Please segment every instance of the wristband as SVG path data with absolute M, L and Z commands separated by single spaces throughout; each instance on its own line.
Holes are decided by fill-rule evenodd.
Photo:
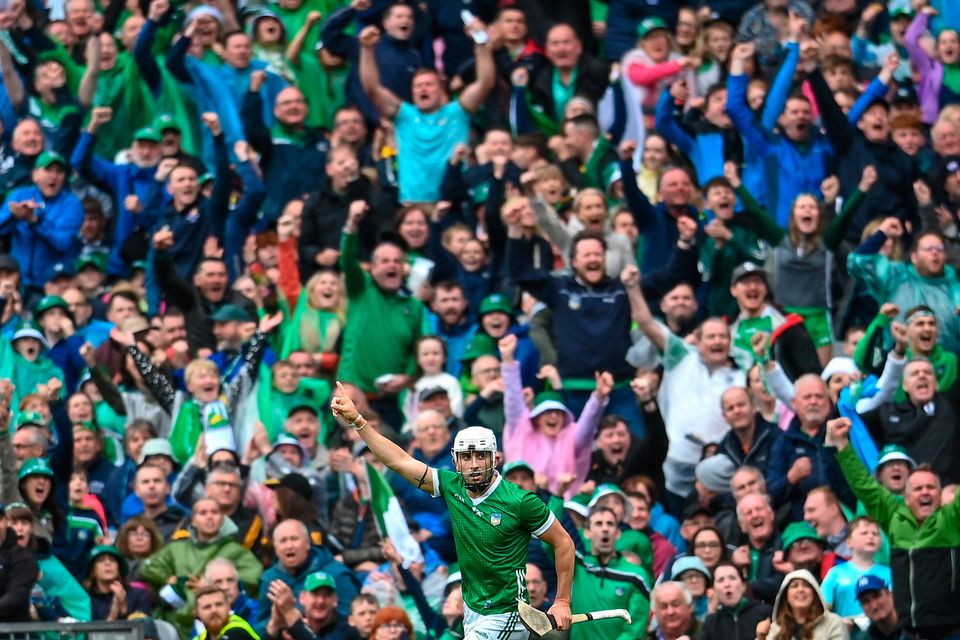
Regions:
M 368 423 L 363 417 L 358 415 L 357 419 L 356 419 L 347 425 L 358 433 L 366 427 Z M 357 425 L 360 420 L 363 420 L 363 424 L 358 427 Z

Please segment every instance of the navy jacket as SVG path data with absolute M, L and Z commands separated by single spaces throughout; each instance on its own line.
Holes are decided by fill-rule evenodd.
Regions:
M 852 508 L 856 503 L 856 498 L 847 483 L 838 465 L 833 448 L 826 447 L 824 443 L 826 428 L 822 427 L 815 438 L 811 438 L 801 430 L 798 418 L 794 417 L 788 428 L 773 446 L 770 454 L 767 472 L 768 492 L 773 500 L 775 508 L 788 503 L 791 509 L 791 521 L 803 520 L 803 506 L 807 495 L 812 489 L 823 486 L 830 486 L 841 502 Z M 812 463 L 812 472 L 796 485 L 791 485 L 787 479 L 787 474 L 794 462 L 801 457 L 809 457 Z
M 737 467 L 750 466 L 756 467 L 766 475 L 771 452 L 775 444 L 782 436 L 781 430 L 776 426 L 766 421 L 757 412 L 755 432 L 749 451 L 744 452 L 740 442 L 733 430 L 729 431 L 719 443 L 720 452 L 724 453 L 735 463 Z

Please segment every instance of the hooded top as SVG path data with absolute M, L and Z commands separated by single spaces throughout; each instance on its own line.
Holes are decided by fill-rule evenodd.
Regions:
M 547 475 L 551 492 L 558 495 L 557 482 L 560 475 L 570 473 L 577 477 L 564 493 L 567 497 L 574 495 L 585 480 L 589 470 L 593 439 L 599 424 L 606 402 L 597 400 L 596 392 L 592 393 L 577 422 L 567 406 L 559 402 L 550 400 L 538 404 L 532 412 L 524 405 L 519 363 L 513 362 L 502 364 L 504 384 L 504 453 L 507 461 L 524 459 L 536 473 Z M 533 420 L 543 412 L 554 409 L 564 411 L 565 424 L 556 437 L 547 436 L 534 426 Z
M 842 618 L 835 614 L 830 612 L 817 582 L 813 575 L 805 569 L 791 571 L 784 577 L 774 603 L 771 628 L 767 636 L 769 640 L 788 640 L 794 636 L 794 629 L 782 630 L 777 622 L 778 615 L 782 606 L 786 606 L 786 592 L 789 584 L 795 579 L 800 579 L 808 583 L 813 589 L 815 597 L 819 600 L 824 613 L 813 622 L 812 640 L 847 640 L 849 636 Z M 781 631 L 786 634 L 781 637 Z

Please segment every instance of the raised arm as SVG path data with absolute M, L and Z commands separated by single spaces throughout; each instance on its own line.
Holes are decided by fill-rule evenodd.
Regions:
M 641 330 L 661 352 L 666 350 L 668 334 L 655 320 L 641 290 L 641 273 L 636 267 L 627 267 L 621 275 L 621 280 L 628 295 L 631 309 L 631 317 Z
M 479 109 L 490 92 L 494 87 L 496 79 L 496 71 L 492 51 L 492 43 L 481 44 L 477 43 L 474 47 L 476 79 L 463 90 L 459 98 L 459 102 L 462 108 L 469 113 L 474 113 Z M 475 20 L 473 24 L 468 26 L 468 33 L 487 29 L 483 24 Z
M 379 70 L 375 56 L 375 49 L 380 37 L 380 31 L 375 26 L 368 26 L 362 30 L 359 36 L 359 41 L 361 46 L 359 60 L 359 72 L 361 84 L 365 93 L 375 105 L 382 116 L 392 120 L 397 114 L 401 105 L 400 99 L 381 84 Z
M 2 71 L 3 80 L 7 95 L 14 109 L 18 113 L 22 113 L 26 96 L 24 86 L 11 55 L 6 45 L 0 41 L 0 67 Z
M 322 14 L 318 11 L 310 11 L 307 16 L 305 21 L 288 46 L 286 50 L 286 57 L 294 66 L 299 66 L 301 56 L 305 42 L 310 32 L 322 19 Z
M 81 78 L 77 94 L 78 103 L 84 108 L 88 107 L 92 104 L 98 81 L 100 69 L 100 39 L 97 37 L 89 37 L 85 46 L 85 54 L 86 68 Z
M 344 425 L 355 430 L 371 451 L 382 463 L 412 484 L 428 494 L 435 495 L 438 488 L 435 484 L 434 474 L 426 463 L 416 460 L 399 446 L 372 428 L 367 428 L 367 422 L 359 413 L 352 400 L 348 397 L 342 384 L 338 381 L 336 385 L 336 394 L 331 401 L 331 408 L 335 417 Z

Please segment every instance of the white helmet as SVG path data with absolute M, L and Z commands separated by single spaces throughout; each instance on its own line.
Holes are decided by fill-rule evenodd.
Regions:
M 493 431 L 487 428 L 478 426 L 472 426 L 461 430 L 456 434 L 453 447 L 453 453 L 465 452 L 470 450 L 487 451 L 494 453 L 497 451 L 497 444 L 496 437 Z

